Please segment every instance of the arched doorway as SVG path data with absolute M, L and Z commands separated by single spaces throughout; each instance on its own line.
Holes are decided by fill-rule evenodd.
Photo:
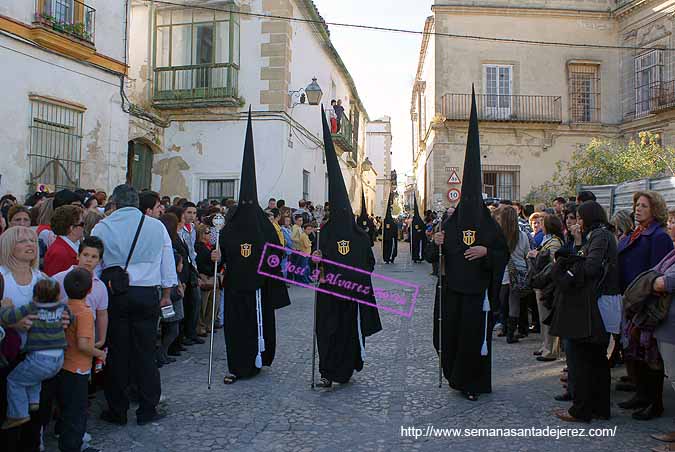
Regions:
M 131 185 L 139 191 L 146 189 L 151 189 L 152 181 L 153 151 L 147 144 L 134 140 L 128 142 L 128 156 L 126 182 Z

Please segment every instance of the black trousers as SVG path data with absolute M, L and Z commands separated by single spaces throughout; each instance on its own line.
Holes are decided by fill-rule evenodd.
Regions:
M 130 404 L 126 390 L 133 377 L 133 381 L 138 387 L 139 407 L 136 413 L 137 417 L 147 417 L 153 415 L 161 394 L 161 386 L 160 377 L 155 358 L 156 348 L 156 333 L 160 312 L 158 288 L 154 287 L 138 287 L 132 286 L 126 294 L 110 298 L 109 304 L 108 351 L 106 371 L 105 394 L 110 409 L 116 416 L 125 416 Z
M 569 411 L 571 415 L 582 420 L 589 421 L 596 415 L 609 418 L 610 414 L 610 371 L 606 353 L 609 341 L 607 334 L 607 341 L 599 344 L 582 341 L 573 341 L 574 368 L 567 371 L 573 371 L 574 385 L 573 404 Z
M 88 375 L 82 375 L 63 370 L 58 374 L 59 382 L 58 398 L 61 408 L 61 430 L 59 440 L 59 450 L 62 452 L 79 452 L 81 448 L 83 435 L 86 431 L 87 419 L 88 397 Z
M 183 333 L 186 338 L 193 339 L 197 338 L 197 327 L 199 320 L 201 309 L 201 290 L 197 287 L 191 287 L 188 285 L 183 301 L 184 301 L 184 333 Z

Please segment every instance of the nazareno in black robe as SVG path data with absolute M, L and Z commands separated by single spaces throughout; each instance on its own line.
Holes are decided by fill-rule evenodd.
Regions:
M 491 393 L 491 351 L 492 313 L 497 303 L 502 277 L 509 255 L 504 235 L 484 204 L 482 196 L 481 168 L 478 124 L 474 96 L 472 106 L 464 168 L 461 200 L 455 212 L 442 226 L 445 233 L 445 242 L 442 248 L 445 273 L 442 280 L 442 324 L 439 325 L 439 301 L 437 291 L 434 309 L 434 326 L 433 337 L 435 349 L 439 351 L 439 326 L 442 330 L 442 365 L 443 373 L 451 388 L 468 393 Z M 487 255 L 474 261 L 467 260 L 463 255 L 470 246 L 482 246 L 487 248 Z M 487 353 L 482 353 L 484 341 L 487 346 Z M 486 295 L 490 303 L 484 306 Z
M 414 213 L 410 227 L 409 235 L 411 242 L 411 257 L 413 262 L 420 262 L 424 260 L 424 250 L 427 242 L 426 233 L 426 226 L 422 218 L 420 217 L 417 204 L 416 197 L 414 199 Z
M 365 346 L 365 338 L 374 334 L 382 329 L 377 308 L 343 298 L 336 295 L 355 296 L 355 291 L 326 281 L 319 286 L 333 294 L 318 292 L 317 301 L 316 333 L 319 356 L 319 373 L 325 379 L 339 383 L 347 383 L 355 371 L 361 371 L 364 364 L 361 346 Z M 319 246 L 324 259 L 371 272 L 376 264 L 368 235 L 356 224 L 333 145 L 329 129 L 322 110 L 323 133 L 329 184 L 330 213 L 327 223 L 321 228 Z M 376 304 L 370 274 L 352 271 L 338 266 L 322 263 L 322 270 L 324 277 L 339 274 L 342 281 L 349 281 L 361 286 L 360 290 L 369 294 L 359 293 L 356 298 Z
M 276 347 L 276 330 L 274 310 L 290 305 L 287 289 L 284 283 L 258 274 L 257 269 L 265 243 L 280 245 L 276 231 L 258 204 L 255 171 L 251 117 L 249 112 L 246 141 L 243 160 L 239 203 L 220 234 L 220 242 L 222 262 L 226 267 L 224 329 L 229 372 L 239 378 L 251 377 L 259 373 L 260 368 L 255 365 L 259 347 L 258 340 L 257 292 L 261 298 L 264 350 L 261 354 L 262 366 L 270 366 L 274 359 Z M 270 252 L 279 253 L 268 249 L 267 256 Z
M 384 263 L 393 263 L 397 255 L 398 241 L 398 232 L 397 225 L 392 216 L 391 209 L 391 205 L 393 198 L 393 193 L 389 193 L 388 205 L 385 217 L 383 221 L 383 240 L 382 245 Z

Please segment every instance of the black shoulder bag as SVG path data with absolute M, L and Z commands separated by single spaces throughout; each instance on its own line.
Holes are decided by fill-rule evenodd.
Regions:
M 132 243 L 124 268 L 119 266 L 109 267 L 103 270 L 100 278 L 107 288 L 111 296 L 117 296 L 122 295 L 128 292 L 130 284 L 130 280 L 127 268 L 129 264 L 139 237 L 145 218 L 145 214 L 141 214 L 141 218 Z

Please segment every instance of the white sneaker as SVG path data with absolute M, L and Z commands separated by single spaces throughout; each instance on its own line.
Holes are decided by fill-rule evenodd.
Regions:
M 92 438 L 90 434 L 87 432 L 85 432 L 82 439 L 83 443 L 88 443 L 90 442 Z

